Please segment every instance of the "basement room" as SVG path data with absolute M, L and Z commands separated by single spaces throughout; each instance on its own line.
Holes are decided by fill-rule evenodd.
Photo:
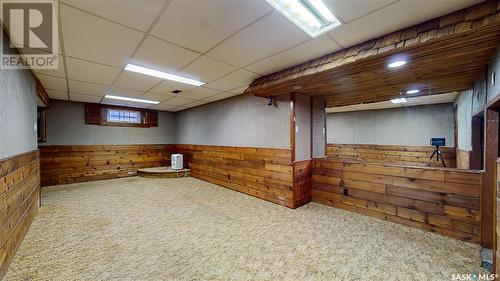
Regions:
M 500 193 L 496 193 L 500 177 L 500 77 L 500 0 L 39 0 L 17 1 L 0 0 L 2 25 L 0 57 L 0 280 L 441 280 L 496 280 L 500 270 Z

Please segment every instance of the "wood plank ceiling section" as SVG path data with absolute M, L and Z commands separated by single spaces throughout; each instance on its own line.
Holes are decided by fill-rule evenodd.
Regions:
M 262 97 L 278 95 L 291 92 L 297 92 L 313 96 L 325 96 L 328 107 L 332 107 L 386 101 L 413 88 L 420 88 L 420 95 L 437 94 L 468 89 L 472 87 L 473 80 L 487 65 L 500 40 L 500 1 L 487 1 L 479 4 L 439 18 L 389 34 L 284 70 L 256 79 L 244 93 Z M 387 64 L 396 59 L 403 59 L 409 61 L 404 67 L 396 69 L 388 69 Z

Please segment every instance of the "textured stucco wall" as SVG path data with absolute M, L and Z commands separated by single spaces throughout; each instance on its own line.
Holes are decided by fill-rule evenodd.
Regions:
M 500 49 L 497 50 L 490 60 L 489 62 L 487 71 L 481 72 L 475 77 L 473 85 L 472 108 L 472 113 L 476 114 L 484 109 L 487 103 L 493 100 L 500 92 Z M 493 78 L 493 73 L 495 74 Z
M 295 160 L 298 161 L 312 158 L 311 157 L 311 98 L 308 96 L 300 94 L 295 94 L 295 146 L 296 144 L 295 153 Z
M 37 121 L 37 111 L 36 88 L 35 80 L 33 74 L 28 70 L 12 70 L 0 69 L 0 159 L 5 158 L 37 149 L 37 133 L 35 129 L 35 125 Z M 2 36 L 3 39 L 7 38 L 7 36 Z
M 289 138 L 290 114 L 290 107 L 288 96 L 279 97 L 276 106 L 267 106 L 268 100 L 263 98 L 243 95 L 185 110 L 177 113 L 177 143 L 184 144 L 233 146 L 265 147 L 276 148 L 289 148 L 290 144 Z
M 488 74 L 486 78 L 487 82 L 487 102 L 491 101 L 493 99 L 499 94 L 500 94 L 500 77 L 496 77 L 500 74 L 500 49 L 497 49 L 496 53 L 493 56 L 490 61 L 488 67 Z M 494 77 L 493 77 L 492 73 L 495 73 Z
M 327 121 L 327 135 L 328 143 L 347 144 L 369 144 L 392 145 L 421 146 L 429 145 L 430 138 L 435 137 L 446 137 L 446 146 L 454 146 L 454 134 L 453 103 L 419 106 L 401 108 L 363 111 L 328 114 Z
M 324 100 L 320 98 L 313 98 L 312 103 L 312 135 L 313 153 L 312 157 L 323 157 L 327 155 L 325 150 L 326 146 L 326 140 L 325 135 L 326 131 L 325 124 L 325 120 L 326 116 L 325 111 L 325 107 L 326 105 Z
M 168 144 L 175 143 L 175 114 L 161 111 L 158 114 L 158 127 L 148 128 L 141 128 L 121 127 L 90 125 L 85 124 L 85 104 L 83 103 L 52 100 L 50 108 L 47 111 L 47 142 L 40 145 L 81 145 L 104 144 Z
M 471 139 L 471 135 L 472 113 L 472 101 L 473 95 L 472 90 L 462 92 L 457 98 L 455 102 L 457 109 L 457 134 L 458 138 L 457 143 L 457 147 L 462 150 L 467 151 L 472 151 Z

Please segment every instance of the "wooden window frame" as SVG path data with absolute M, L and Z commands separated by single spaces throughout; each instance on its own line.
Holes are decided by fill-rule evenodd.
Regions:
M 143 128 L 158 127 L 158 115 L 157 111 L 139 108 L 120 106 L 110 105 L 98 104 L 86 103 L 86 124 L 105 126 L 126 127 L 134 127 Z M 141 123 L 114 122 L 107 122 L 107 110 L 114 109 L 130 111 L 135 111 L 140 112 L 141 116 Z

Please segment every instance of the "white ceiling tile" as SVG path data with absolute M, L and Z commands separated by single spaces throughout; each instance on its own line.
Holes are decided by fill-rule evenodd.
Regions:
M 244 91 L 249 87 L 247 86 L 241 86 L 243 87 L 239 87 L 234 89 L 229 90 L 230 93 L 236 94 L 240 94 L 244 93 Z
M 70 92 L 70 100 L 73 101 L 83 102 L 92 103 L 98 103 L 101 101 L 102 97 L 90 95 L 87 95 L 75 93 Z
M 192 107 L 188 106 L 179 106 L 177 107 L 176 107 L 168 111 L 174 112 L 178 112 Z
M 181 97 L 188 98 L 194 100 L 198 100 L 207 98 L 221 93 L 221 91 L 203 87 L 199 87 L 192 90 L 180 94 Z
M 329 33 L 330 36 L 346 48 L 362 42 L 379 37 L 384 35 L 425 21 L 457 10 L 482 1 L 474 0 L 462 0 L 446 1 L 424 0 L 401 0 L 401 1 L 357 19 L 350 23 L 340 26 Z
M 68 80 L 70 93 L 81 94 L 97 96 L 101 97 L 105 95 L 108 87 L 103 85 L 92 83 L 84 82 L 73 80 Z
M 334 12 L 335 16 L 341 19 L 342 22 L 346 23 L 374 11 L 384 7 L 390 4 L 399 1 L 397 0 L 339 0 L 322 0 L 329 9 Z
M 65 72 L 63 60 L 63 56 L 59 55 L 58 58 L 58 65 L 57 69 L 33 69 L 34 72 L 38 74 L 42 74 L 60 77 L 63 78 L 65 78 Z
M 184 106 L 189 107 L 194 107 L 209 103 L 210 103 L 210 101 L 202 100 L 197 100 L 199 101 L 194 101 Z
M 113 99 L 104 98 L 101 102 L 103 104 L 113 105 L 122 106 L 126 106 L 128 102 L 128 101 L 117 100 Z
M 394 104 L 389 101 L 377 102 L 375 103 L 361 104 L 346 106 L 327 108 L 326 111 L 327 113 L 356 111 L 369 110 L 384 109 L 393 108 L 408 107 L 427 104 L 437 104 L 442 103 L 453 102 L 458 94 L 458 92 L 451 92 L 453 93 L 440 94 L 436 95 L 418 96 L 407 98 L 408 103 L 404 103 Z
M 243 86 L 247 86 L 257 78 L 260 77 L 259 75 L 242 69 L 240 69 L 228 75 L 207 84 L 206 87 L 207 87 L 223 91 L 231 90 Z
M 119 76 L 115 82 L 113 86 L 117 86 L 118 87 L 146 91 L 152 88 L 160 83 L 162 79 L 142 74 L 128 71 L 124 70 Z
M 334 43 L 327 35 L 324 35 L 306 42 L 295 47 L 250 65 L 244 68 L 263 75 L 270 74 L 294 65 L 297 65 L 333 52 L 342 48 L 338 44 Z
M 162 103 L 162 104 L 166 104 L 174 106 L 179 106 L 188 104 L 194 101 L 191 99 L 186 98 L 177 96 L 172 98 L 171 98 L 163 102 Z
M 265 1 L 217 1 L 195 0 L 173 0 L 166 12 L 152 31 L 152 34 L 161 38 L 200 52 L 205 52 L 218 43 L 240 29 L 272 10 Z M 182 24 L 182 28 L 178 27 Z
M 225 75 L 237 69 L 236 67 L 227 64 L 206 56 L 202 56 L 184 69 L 180 73 L 180 75 L 196 80 L 201 81 L 206 83 Z
M 100 0 L 62 0 L 66 3 L 99 16 L 104 17 L 117 22 L 143 31 L 147 30 L 167 0 L 108 0 L 104 1 Z
M 67 58 L 66 62 L 67 66 L 68 78 L 70 79 L 83 81 L 107 85 L 111 84 L 116 77 L 119 73 L 120 69 L 112 67 L 89 62 L 72 58 Z
M 218 94 L 205 99 L 204 100 L 204 101 L 211 102 L 228 98 L 236 96 L 237 94 L 230 93 L 228 92 L 223 92 L 225 93 Z
M 173 95 L 173 94 L 168 95 L 166 94 L 144 93 L 140 98 L 142 99 L 151 100 L 155 101 L 162 102 L 174 96 Z
M 67 91 L 63 91 L 53 90 L 48 89 L 46 91 L 49 97 L 52 99 L 64 100 L 68 100 L 68 95 Z
M 101 63 L 120 67 L 127 63 L 132 53 L 138 45 L 144 34 L 142 33 L 88 14 L 65 5 L 60 5 L 61 15 L 62 29 L 65 51 L 66 54 L 71 56 L 85 59 Z
M 305 41 L 310 38 L 302 30 L 279 13 L 275 12 L 252 24 L 219 45 L 208 53 L 209 56 L 219 59 L 224 62 L 238 66 L 245 66 L 263 58 L 269 56 L 286 49 Z
M 159 103 L 161 104 L 154 105 L 150 107 L 150 109 L 159 110 L 168 111 L 176 107 L 179 107 L 175 105 L 163 104 L 165 103 Z
M 192 85 L 168 80 L 164 80 L 163 82 L 152 89 L 149 91 L 153 93 L 166 94 L 170 94 L 174 90 L 179 90 L 184 91 L 192 89 L 196 87 Z
M 153 37 L 148 36 L 132 59 L 131 63 L 161 71 L 172 73 L 177 71 L 200 55 L 197 53 L 163 41 Z
M 126 105 L 126 106 L 136 108 L 148 108 L 152 106 L 153 105 L 149 103 L 133 102 L 128 102 Z
M 138 98 L 146 91 L 137 90 L 133 89 L 123 88 L 115 86 L 114 86 L 107 92 L 111 95 L 129 97 Z
M 45 89 L 49 89 L 63 91 L 67 91 L 67 88 L 66 79 L 58 77 L 45 75 L 41 74 L 36 75 L 40 81 Z

